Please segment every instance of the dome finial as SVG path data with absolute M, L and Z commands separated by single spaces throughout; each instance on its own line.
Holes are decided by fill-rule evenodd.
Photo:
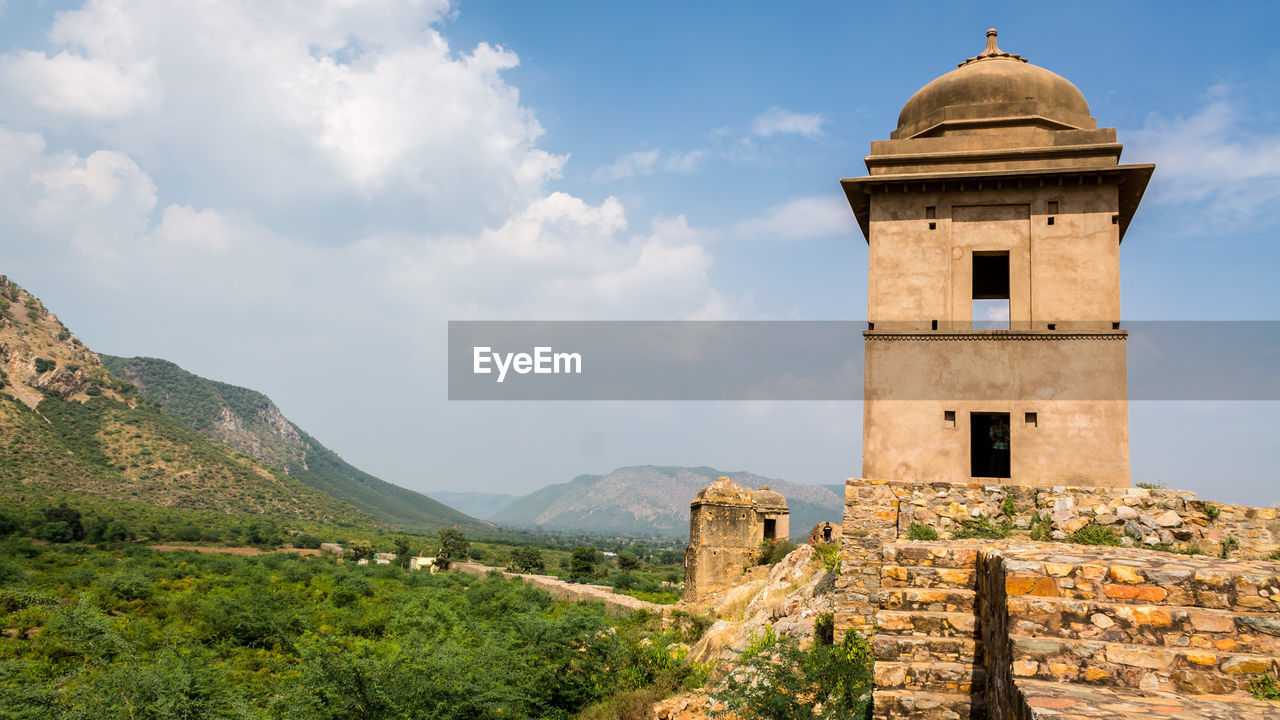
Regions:
M 1016 54 L 1013 54 L 1002 51 L 998 48 L 997 41 L 998 31 L 994 28 L 989 28 L 986 32 L 986 46 L 983 52 L 976 56 L 968 59 L 957 66 L 961 67 L 974 62 L 995 58 L 1002 58 L 1018 60 L 1024 63 L 1028 61 Z

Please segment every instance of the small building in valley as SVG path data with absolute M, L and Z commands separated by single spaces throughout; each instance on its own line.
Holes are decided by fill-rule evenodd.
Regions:
M 786 539 L 789 533 L 789 511 L 785 497 L 766 486 L 754 491 L 736 484 L 729 477 L 721 477 L 699 492 L 691 503 L 690 542 L 686 552 L 686 596 L 692 598 L 729 585 L 741 574 L 744 568 L 755 564 L 762 542 Z

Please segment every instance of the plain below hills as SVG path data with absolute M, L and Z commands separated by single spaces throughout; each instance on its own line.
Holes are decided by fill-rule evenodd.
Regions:
M 807 485 L 757 475 L 747 472 L 726 472 L 708 467 L 635 466 L 621 468 L 606 475 L 581 475 L 568 482 L 547 486 L 531 494 L 509 500 L 499 510 L 480 516 L 499 524 L 546 531 L 621 536 L 680 537 L 688 534 L 689 504 L 700 490 L 720 476 L 727 476 L 740 485 L 754 489 L 766 485 L 785 496 L 791 512 L 790 529 L 792 539 L 807 538 L 810 527 L 822 521 L 839 522 L 843 515 L 843 500 L 829 486 Z M 502 496 L 495 495 L 485 498 L 471 498 L 473 511 L 488 503 L 491 508 Z

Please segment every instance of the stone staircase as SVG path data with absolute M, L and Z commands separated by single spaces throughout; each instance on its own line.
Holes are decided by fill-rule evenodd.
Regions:
M 877 720 L 908 717 L 924 720 L 965 720 L 985 717 L 982 700 L 986 678 L 975 613 L 975 585 L 978 547 L 951 543 L 895 543 L 883 545 L 878 610 L 876 614 L 878 630 L 873 640 L 877 658 L 875 677 L 876 686 L 874 715 Z
M 1023 715 L 1032 696 L 1052 705 L 1054 696 L 1073 697 L 1069 691 L 1049 691 L 1053 684 L 1090 686 L 1107 692 L 1099 696 L 1119 708 L 1126 696 L 1134 701 L 1164 695 L 1208 703 L 1186 717 L 1259 717 L 1247 690 L 1251 680 L 1280 668 L 1280 563 L 1233 561 L 1122 549 L 1008 545 L 984 550 L 979 559 L 979 615 L 993 674 L 988 700 L 1000 718 L 1060 716 L 1052 713 Z M 1280 705 L 1264 704 L 1275 717 L 1280 717 Z M 1138 704 L 1158 706 L 1145 700 Z

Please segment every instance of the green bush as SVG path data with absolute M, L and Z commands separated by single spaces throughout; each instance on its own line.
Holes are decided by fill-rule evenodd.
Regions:
M 1217 505 L 1205 503 L 1204 512 L 1210 522 L 1216 521 L 1220 516 L 1221 510 Z
M 753 638 L 738 660 L 738 665 L 727 678 L 722 689 L 713 695 L 714 699 L 725 704 L 725 708 L 713 714 L 722 717 L 731 713 L 744 720 L 844 720 L 862 717 L 871 699 L 873 651 L 867 640 L 857 633 L 849 630 L 840 644 L 815 643 L 807 650 L 801 650 L 797 640 L 788 636 L 777 637 L 768 627 L 765 636 Z
M 1122 542 L 1110 526 L 1099 525 L 1095 523 L 1090 523 L 1071 534 L 1066 538 L 1066 542 L 1083 545 L 1106 546 L 1119 546 Z
M 907 537 L 910 540 L 927 541 L 936 541 L 939 537 L 937 531 L 931 526 L 916 522 L 912 522 L 908 530 Z
M 1006 496 L 1001 506 L 1001 511 L 1003 515 L 1009 518 L 1013 518 L 1016 513 L 1016 502 L 1012 495 L 1006 495 Z
M 774 540 L 762 539 L 757 556 L 758 564 L 763 565 L 772 565 L 777 563 L 795 549 L 795 545 L 788 540 L 782 538 Z
M 827 573 L 839 574 L 841 566 L 840 544 L 834 540 L 830 542 L 820 543 L 814 546 L 817 555 L 823 565 L 824 569 Z
M 824 612 L 815 617 L 814 628 L 815 641 L 821 644 L 830 645 L 834 643 L 834 614 L 831 612 Z
M 35 372 L 38 374 L 42 374 L 56 368 L 57 363 L 53 360 L 42 358 L 36 358 L 34 362 Z

